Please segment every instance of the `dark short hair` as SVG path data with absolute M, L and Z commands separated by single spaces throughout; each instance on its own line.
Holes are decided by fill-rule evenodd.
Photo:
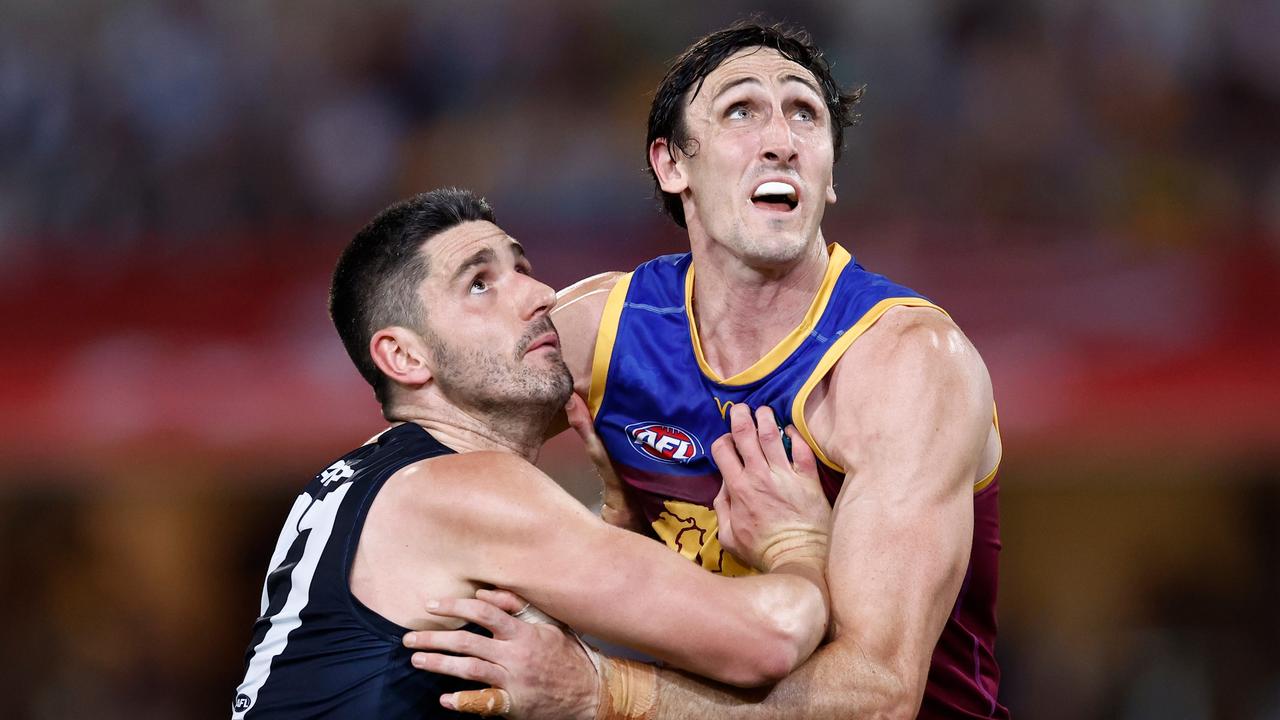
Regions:
M 691 101 L 698 94 L 706 77 L 730 56 L 742 49 L 753 47 L 770 48 L 811 72 L 817 80 L 831 120 L 835 159 L 839 160 L 843 147 L 844 128 L 851 126 L 856 118 L 854 107 L 863 94 L 863 87 L 846 92 L 839 87 L 821 50 L 814 45 L 806 31 L 778 24 L 763 25 L 754 20 L 744 20 L 700 38 L 676 59 L 657 89 L 650 110 L 645 148 L 646 166 L 653 176 L 656 196 L 662 201 L 666 213 L 681 227 L 687 227 L 680 195 L 663 192 L 649 163 L 648 152 L 655 139 L 663 138 L 669 141 L 668 152 L 676 148 L 689 157 L 696 153 L 696 147 L 690 148 L 685 119 L 685 94 L 692 87 Z
M 424 312 L 417 291 L 428 270 L 426 259 L 421 249 L 430 238 L 467 221 L 495 221 L 493 211 L 485 200 L 466 190 L 455 188 L 441 188 L 390 205 L 359 231 L 341 255 L 333 273 L 329 297 L 330 316 L 348 354 L 365 380 L 373 387 L 378 402 L 386 409 L 389 391 L 387 378 L 373 362 L 369 347 L 373 334 L 384 328 L 398 325 L 421 331 L 420 322 Z

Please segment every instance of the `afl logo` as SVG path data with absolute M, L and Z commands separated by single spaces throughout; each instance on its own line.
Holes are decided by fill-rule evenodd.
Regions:
M 691 462 L 702 452 L 700 444 L 695 436 L 681 428 L 671 425 L 653 422 L 642 422 L 629 425 L 625 429 L 632 445 L 638 452 L 656 461 L 670 464 Z

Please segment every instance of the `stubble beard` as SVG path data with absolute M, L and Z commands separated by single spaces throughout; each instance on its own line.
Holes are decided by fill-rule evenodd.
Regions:
M 763 228 L 757 227 L 749 228 L 746 223 L 737 224 L 732 230 L 733 236 L 729 243 L 740 257 L 750 265 L 758 267 L 782 267 L 792 265 L 803 256 L 809 244 L 803 237 L 789 237 L 791 235 L 803 233 L 787 227 L 787 220 L 766 221 Z
M 514 357 L 499 350 L 462 350 L 450 347 L 434 335 L 427 338 L 436 361 L 434 376 L 443 394 L 458 406 L 467 408 L 479 415 L 496 430 L 513 437 L 541 436 L 552 418 L 563 408 L 573 390 L 572 376 L 558 350 L 543 359 L 526 362 L 524 350 L 530 341 L 553 327 L 549 322 L 545 326 L 537 325 L 524 335 L 517 344 Z

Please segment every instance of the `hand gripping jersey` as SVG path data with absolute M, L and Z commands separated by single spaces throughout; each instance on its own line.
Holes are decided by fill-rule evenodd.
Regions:
M 350 571 L 368 510 L 385 481 L 400 469 L 416 461 L 453 452 L 415 423 L 404 423 L 383 433 L 376 441 L 352 451 L 316 476 L 294 503 L 277 542 L 261 598 L 261 609 L 246 656 L 246 672 L 233 701 L 232 720 L 267 718 L 454 718 L 473 717 L 444 709 L 437 700 L 441 694 L 484 686 L 416 669 L 410 663 L 411 653 L 400 640 L 409 629 L 387 620 L 364 605 L 350 592 Z M 464 629 L 489 634 L 479 626 L 469 625 Z
M 833 503 L 844 481 L 844 471 L 819 448 L 809 432 L 803 412 L 805 401 L 850 345 L 893 306 L 937 307 L 919 294 L 861 268 L 841 246 L 832 243 L 822 286 L 802 323 L 753 366 L 729 378 L 720 378 L 704 359 L 691 307 L 694 275 L 691 254 L 663 256 L 647 262 L 619 280 L 608 296 L 597 339 L 588 402 L 599 434 L 632 502 L 642 511 L 653 535 L 672 549 L 710 571 L 733 576 L 755 572 L 719 547 L 713 501 L 722 484 L 708 445 L 730 429 L 725 415 L 730 405 L 770 406 L 781 425 L 794 424 L 818 457 L 821 485 Z M 1005 718 L 1008 712 L 996 701 L 999 671 L 993 655 L 999 533 L 995 470 L 974 487 L 975 526 L 970 564 L 954 609 L 935 649 L 920 718 Z

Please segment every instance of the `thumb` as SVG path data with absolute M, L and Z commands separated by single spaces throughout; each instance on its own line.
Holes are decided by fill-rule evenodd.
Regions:
M 586 404 L 578 394 L 574 391 L 570 396 L 565 406 L 566 415 L 570 424 L 580 435 L 583 434 L 583 426 L 590 428 L 592 421 Z
M 598 436 L 595 432 L 592 418 L 586 404 L 575 392 L 570 398 L 565 407 L 566 415 L 571 426 L 583 442 L 589 454 L 598 461 L 596 456 L 600 456 L 604 453 L 603 446 Z
M 727 485 L 723 484 L 713 503 L 713 508 L 717 516 L 718 528 L 717 534 L 722 546 L 726 546 L 726 540 L 732 546 L 732 530 L 731 526 L 732 504 Z
M 791 447 L 794 472 L 806 478 L 812 478 L 817 476 L 817 461 L 814 453 L 797 428 L 793 425 L 789 425 L 785 430 L 791 441 Z
M 475 593 L 476 598 L 495 606 L 509 614 L 514 614 L 524 609 L 529 603 L 521 597 L 507 590 L 501 589 L 478 589 Z

